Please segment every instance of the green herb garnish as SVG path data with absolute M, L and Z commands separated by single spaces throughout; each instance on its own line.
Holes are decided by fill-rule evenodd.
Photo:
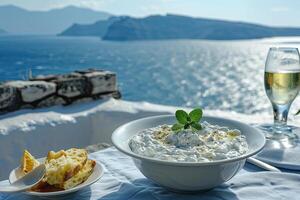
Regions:
M 199 123 L 202 117 L 202 113 L 203 113 L 201 108 L 197 108 L 197 109 L 192 110 L 189 114 L 183 110 L 177 110 L 175 114 L 177 121 L 177 123 L 172 126 L 172 130 L 177 132 L 178 131 L 185 129 L 200 130 L 202 129 L 202 127 L 200 123 Z

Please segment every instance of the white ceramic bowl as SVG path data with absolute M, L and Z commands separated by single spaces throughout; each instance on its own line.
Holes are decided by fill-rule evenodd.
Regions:
M 231 159 L 227 159 L 209 162 L 178 162 L 161 160 L 140 155 L 132 152 L 129 146 L 129 140 L 140 131 L 144 129 L 158 126 L 164 124 L 174 124 L 176 120 L 174 116 L 166 115 L 157 116 L 139 119 L 128 123 L 116 129 L 112 135 L 112 141 L 115 147 L 122 152 L 132 157 L 137 168 L 148 178 L 160 185 L 175 191 L 182 192 L 192 192 L 210 189 L 219 185 L 229 180 L 243 167 L 247 157 L 254 155 L 262 149 L 265 143 L 265 137 L 259 130 L 246 124 L 233 120 L 215 117 L 203 117 L 202 121 L 206 121 L 210 123 L 235 129 L 239 129 L 244 136 L 245 134 L 249 149 L 248 153 Z

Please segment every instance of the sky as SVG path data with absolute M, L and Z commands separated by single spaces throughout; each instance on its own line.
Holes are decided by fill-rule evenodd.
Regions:
M 300 27 L 300 0 L 0 0 L 0 5 L 12 4 L 18 6 L 31 10 L 47 10 L 71 5 L 90 8 L 96 10 L 105 11 L 117 15 L 127 15 L 141 17 L 153 14 L 164 14 L 169 13 L 187 15 L 191 16 L 239 21 L 252 22 L 266 25 L 277 26 L 293 26 Z

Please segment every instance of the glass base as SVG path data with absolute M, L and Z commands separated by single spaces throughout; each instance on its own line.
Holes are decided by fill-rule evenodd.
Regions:
M 300 136 L 300 128 L 298 127 L 288 125 L 288 126 L 277 128 L 279 127 L 276 127 L 272 124 L 263 124 L 256 127 L 259 128 L 265 134 L 267 141 L 266 145 L 270 148 L 276 148 L 280 149 L 285 148 L 293 148 L 299 145 L 300 145 L 299 134 Z

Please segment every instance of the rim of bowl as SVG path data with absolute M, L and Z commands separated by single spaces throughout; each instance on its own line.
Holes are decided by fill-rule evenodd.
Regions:
M 115 135 L 122 129 L 124 128 L 140 121 L 152 119 L 152 118 L 175 117 L 172 115 L 155 115 L 157 116 L 146 117 L 131 121 L 118 127 L 112 134 L 111 139 L 114 146 L 120 151 L 134 158 L 139 159 L 146 160 L 150 162 L 153 162 L 162 164 L 166 165 L 187 166 L 198 166 L 215 165 L 220 164 L 237 161 L 245 159 L 254 155 L 261 151 L 265 145 L 266 141 L 266 139 L 264 135 L 260 130 L 245 123 L 239 122 L 239 121 L 226 118 L 209 116 L 204 116 L 204 117 L 224 120 L 250 127 L 252 129 L 256 130 L 256 132 L 262 136 L 263 141 L 261 145 L 259 147 L 252 151 L 248 152 L 247 153 L 233 158 L 227 159 L 218 160 L 207 162 L 183 162 L 173 161 L 163 160 L 151 157 L 140 155 L 122 148 L 116 141 L 117 140 Z M 129 143 L 128 139 L 126 142 Z

